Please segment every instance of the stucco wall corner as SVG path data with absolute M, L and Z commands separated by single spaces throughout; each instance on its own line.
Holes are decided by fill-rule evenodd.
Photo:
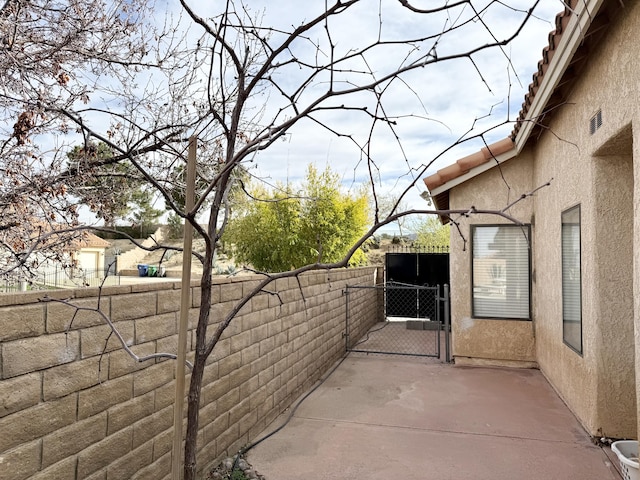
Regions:
M 464 357 L 477 361 L 488 362 L 505 366 L 523 365 L 527 368 L 537 364 L 535 355 L 536 349 L 532 322 L 525 321 L 474 319 L 467 316 L 453 322 L 453 336 L 452 344 L 453 354 L 456 359 Z

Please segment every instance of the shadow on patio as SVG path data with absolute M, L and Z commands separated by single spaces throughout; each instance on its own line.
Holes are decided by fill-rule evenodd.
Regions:
M 611 480 L 620 478 L 605 450 L 596 446 L 538 370 L 465 367 L 444 364 L 435 359 L 350 354 L 320 387 L 303 402 L 287 426 L 249 452 L 248 459 L 268 480 L 328 480 L 332 479 L 403 480 L 512 480 L 516 479 L 539 480 Z M 285 412 L 266 432 L 280 425 L 289 413 Z

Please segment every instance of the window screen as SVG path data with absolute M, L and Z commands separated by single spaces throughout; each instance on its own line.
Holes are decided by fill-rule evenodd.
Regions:
M 562 237 L 561 241 L 562 259 L 562 277 L 563 341 L 578 353 L 582 353 L 581 291 L 581 231 L 580 206 L 576 206 L 562 213 Z
M 474 226 L 472 232 L 472 284 L 473 288 L 472 299 L 472 315 L 477 318 L 530 319 L 530 263 L 529 240 L 530 230 L 529 226 L 506 225 L 494 225 L 490 226 Z

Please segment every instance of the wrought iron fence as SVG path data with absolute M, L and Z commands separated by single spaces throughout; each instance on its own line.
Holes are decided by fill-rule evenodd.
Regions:
M 78 268 L 70 269 L 64 269 L 61 267 L 53 267 L 38 272 L 34 277 L 27 280 L 5 280 L 0 283 L 0 292 L 8 292 L 68 288 L 93 287 L 104 285 L 120 285 L 120 276 L 115 274 L 115 269 L 112 267 L 104 269 L 82 269 Z
M 388 246 L 386 251 L 389 253 L 450 253 L 450 248 L 448 245 L 444 246 L 427 246 L 414 244 L 408 245 L 396 245 L 392 244 Z

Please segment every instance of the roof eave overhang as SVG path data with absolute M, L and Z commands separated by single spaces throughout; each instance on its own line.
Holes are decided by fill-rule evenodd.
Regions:
M 591 23 L 606 0 L 584 0 L 578 2 L 567 26 L 563 33 L 538 90 L 533 98 L 515 138 L 513 138 L 514 148 L 495 157 L 488 162 L 471 169 L 459 177 L 453 178 L 439 186 L 429 190 L 433 200 L 446 198 L 447 205 L 440 206 L 436 200 L 436 208 L 443 209 L 448 209 L 448 196 L 446 192 L 455 187 L 520 154 L 525 147 L 537 123 L 537 119 L 543 115 L 551 97 L 571 62 L 585 35 Z
M 586 32 L 605 0 L 587 0 L 579 2 L 571 19 L 562 37 L 540 87 L 533 99 L 522 126 L 518 132 L 514 141 L 517 154 L 521 152 L 526 144 L 532 131 L 536 124 L 536 119 L 542 115 L 550 98 L 572 60 Z
M 515 147 L 514 148 L 506 152 L 496 156 L 493 159 L 470 170 L 464 174 L 447 182 L 442 185 L 431 190 L 431 196 L 434 197 L 463 183 L 480 174 L 516 156 L 517 155 Z

